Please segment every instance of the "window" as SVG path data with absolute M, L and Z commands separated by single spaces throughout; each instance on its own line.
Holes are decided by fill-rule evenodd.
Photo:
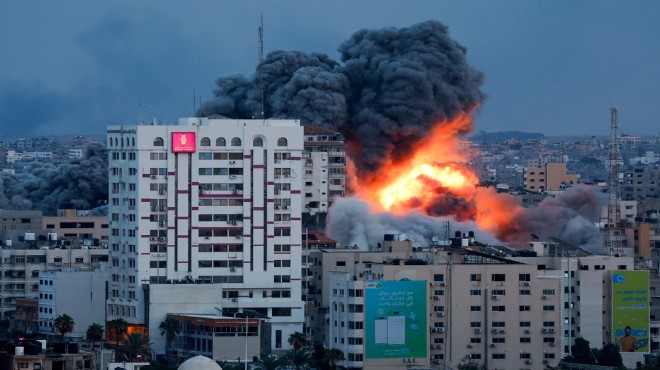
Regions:
M 519 307 L 519 311 L 531 311 L 531 306 L 527 305 L 520 305 Z
M 156 146 L 164 146 L 164 140 L 162 138 L 158 137 L 155 137 L 153 145 Z
M 226 140 L 224 138 L 220 137 L 216 139 L 216 144 L 214 145 L 219 146 L 226 146 Z
M 481 274 L 470 274 L 470 281 L 473 282 L 480 282 L 481 280 Z
M 505 337 L 493 337 L 492 339 L 492 343 L 505 343 Z
M 553 311 L 555 310 L 555 306 L 553 305 L 544 305 L 543 308 L 544 311 Z
M 257 137 L 253 139 L 253 146 L 256 147 L 263 147 L 263 139 L 258 137 Z
M 497 305 L 499 306 L 492 306 L 492 311 L 495 312 L 502 312 L 506 311 L 506 310 L 505 306 L 501 305 Z
M 491 278 L 492 281 L 503 282 L 505 281 L 505 274 L 493 274 L 492 273 Z
M 470 308 L 471 312 L 480 312 L 481 310 L 481 306 L 471 306 Z
M 479 321 L 477 322 L 470 322 L 470 327 L 473 328 L 481 328 L 481 322 Z
M 520 323 L 520 327 L 531 327 L 531 322 L 527 321 L 521 321 Z
M 287 146 L 288 143 L 286 138 L 282 137 L 278 139 L 277 144 L 279 146 Z
M 527 282 L 531 281 L 530 276 L 530 274 L 519 274 L 519 281 L 522 282 Z
M 241 139 L 237 137 L 233 137 L 231 141 L 231 146 L 241 146 Z
M 527 289 L 521 289 L 519 292 L 520 295 L 531 295 L 531 290 Z
M 481 295 L 481 291 L 479 290 L 470 290 L 470 295 L 473 296 L 479 296 Z
M 210 146 L 210 139 L 207 137 L 203 137 L 200 141 L 200 146 Z
M 434 281 L 439 282 L 443 282 L 444 280 L 444 274 L 434 274 Z
M 492 355 L 492 359 L 505 359 L 505 354 L 503 353 L 493 353 Z
M 521 337 L 520 339 L 520 343 L 531 343 L 531 338 L 529 337 Z

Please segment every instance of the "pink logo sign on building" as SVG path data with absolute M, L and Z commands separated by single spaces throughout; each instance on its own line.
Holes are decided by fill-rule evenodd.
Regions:
M 172 152 L 177 153 L 194 153 L 196 149 L 196 136 L 194 132 L 172 132 Z

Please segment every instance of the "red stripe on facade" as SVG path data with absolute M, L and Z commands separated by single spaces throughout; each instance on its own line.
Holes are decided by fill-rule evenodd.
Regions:
M 140 202 L 147 202 L 147 203 L 151 201 L 151 199 L 149 198 L 141 198 Z
M 290 219 L 294 221 L 301 220 L 301 218 L 295 217 Z
M 303 159 L 300 157 L 290 157 L 290 160 L 295 161 Z
M 177 194 L 187 194 L 191 192 L 188 190 L 177 190 Z
M 264 209 L 264 207 L 253 207 L 253 210 L 258 211 L 263 211 Z
M 196 186 L 200 185 L 199 184 L 199 182 L 191 182 L 191 185 Z
M 301 190 L 291 190 L 291 194 L 301 194 Z
M 253 169 L 262 168 L 263 170 L 264 166 L 265 165 L 256 165 L 256 164 L 252 166 Z

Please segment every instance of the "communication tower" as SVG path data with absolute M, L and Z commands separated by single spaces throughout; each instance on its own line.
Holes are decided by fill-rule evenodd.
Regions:
M 609 160 L 608 202 L 607 221 L 604 228 L 605 233 L 606 247 L 609 255 L 616 255 L 621 256 L 623 252 L 623 242 L 622 238 L 624 234 L 620 221 L 619 194 L 619 166 L 620 160 L 618 130 L 618 111 L 616 107 L 611 107 L 611 134 L 609 146 L 610 151 Z

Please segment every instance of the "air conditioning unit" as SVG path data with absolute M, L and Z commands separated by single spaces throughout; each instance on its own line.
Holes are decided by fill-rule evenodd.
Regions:
M 497 295 L 493 295 L 491 298 L 493 299 L 491 300 L 497 300 L 498 298 L 498 296 Z
M 498 329 L 493 328 L 492 330 L 491 328 L 491 332 L 492 334 L 496 334 L 498 333 Z
M 549 331 L 549 329 L 547 328 L 543 328 L 542 331 L 542 333 L 548 333 Z
M 165 194 L 165 190 L 161 189 L 159 191 L 159 195 L 164 195 Z
M 556 343 L 554 342 L 550 342 L 550 346 L 554 347 L 555 345 L 556 347 Z
M 500 334 L 504 334 L 507 332 L 503 329 L 500 329 L 499 332 Z
M 550 328 L 549 331 L 551 333 L 555 333 L 555 329 L 554 328 Z
M 495 343 L 491 343 L 490 346 L 492 348 L 496 347 L 496 344 Z
M 530 286 L 531 285 L 530 282 L 525 282 L 524 281 L 523 286 Z
M 437 300 L 440 298 L 437 296 L 433 296 L 432 298 L 433 300 Z
M 291 176 L 289 174 L 285 174 L 284 176 L 285 178 L 289 178 Z
M 236 267 L 232 266 L 230 268 L 230 272 L 235 272 L 236 271 Z
M 274 209 L 280 209 L 280 206 L 276 205 L 275 204 Z
M 467 344 L 467 348 L 473 348 L 473 344 Z
M 155 175 L 151 175 L 151 179 L 155 179 L 158 177 Z
M 445 330 L 444 327 L 437 327 L 439 328 L 435 328 L 435 331 L 439 333 L 444 333 Z
M 159 209 L 161 211 L 166 211 L 167 209 L 167 207 L 165 206 L 160 206 Z
M 532 360 L 531 359 L 527 359 L 526 361 L 525 359 L 525 364 L 532 364 Z
M 230 164 L 234 164 L 237 162 L 234 160 L 229 161 Z
M 229 178 L 232 179 L 236 179 L 236 175 L 230 175 Z
M 441 360 L 437 359 L 433 361 L 435 362 L 433 363 L 437 364 L 441 364 Z
M 204 194 L 207 192 L 205 190 L 200 188 L 199 190 L 199 194 Z
M 480 334 L 482 333 L 482 329 L 480 328 L 475 328 L 474 331 L 475 334 Z
M 166 241 L 166 238 L 165 237 L 161 237 L 160 236 L 159 241 Z
M 237 236 L 236 234 L 236 239 L 241 239 L 241 235 L 239 233 Z
M 243 194 L 243 190 L 237 190 L 236 193 L 239 194 Z
M 532 332 L 528 329 L 525 329 L 524 332 L 525 334 L 529 334 Z
M 444 311 L 439 311 L 436 313 L 438 317 L 444 317 Z
M 542 299 L 545 299 L 543 300 L 547 299 L 547 296 L 546 295 L 542 295 Z
M 164 227 L 165 225 L 165 221 L 160 221 L 159 224 L 160 227 Z
M 288 209 L 288 207 L 289 206 L 285 205 L 281 207 L 284 209 Z
M 280 174 L 276 174 L 275 173 L 274 178 L 280 178 Z
M 209 236 L 205 236 L 204 239 L 206 240 L 210 240 L 210 237 Z
M 150 237 L 150 241 L 157 241 L 157 238 L 155 237 Z

